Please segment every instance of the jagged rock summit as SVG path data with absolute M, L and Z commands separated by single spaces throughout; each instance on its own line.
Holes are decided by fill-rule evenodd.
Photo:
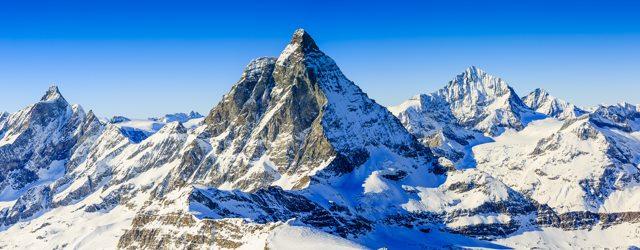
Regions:
M 475 66 L 471 66 L 448 83 L 442 88 L 431 94 L 422 94 L 414 97 L 397 106 L 389 108 L 401 121 L 406 128 L 424 144 L 432 147 L 437 154 L 464 167 L 474 166 L 473 160 L 469 158 L 470 148 L 479 143 L 490 141 L 489 137 L 499 135 L 507 129 L 522 130 L 526 124 L 537 116 L 533 110 L 526 106 L 511 87 L 502 79 L 488 74 Z
M 582 115 L 588 113 L 572 104 L 565 101 L 552 96 L 545 90 L 538 88 L 523 98 L 524 103 L 529 107 L 535 111 L 546 115 L 560 119 L 566 119 L 575 118 Z
M 208 129 L 219 141 L 213 143 L 216 157 L 217 172 L 209 174 L 216 179 L 224 180 L 232 187 L 250 190 L 262 186 L 275 184 L 287 189 L 298 189 L 306 187 L 311 179 L 349 173 L 382 151 L 371 149 L 375 148 L 404 157 L 413 156 L 418 160 L 412 167 L 433 165 L 431 152 L 415 140 L 387 110 L 370 99 L 352 82 L 345 77 L 333 60 L 321 52 L 309 34 L 300 28 L 278 58 L 259 58 L 248 65 L 241 79 L 205 119 Z M 258 175 L 265 183 L 255 183 Z
M 436 186 L 444 180 L 439 168 L 429 149 L 418 142 L 390 112 L 370 99 L 353 83 L 344 76 L 333 60 L 320 51 L 311 37 L 302 30 L 297 30 L 290 42 L 278 58 L 259 58 L 249 63 L 240 79 L 206 117 L 203 126 L 194 130 L 197 135 L 187 137 L 178 143 L 185 145 L 177 159 L 176 165 L 153 193 L 156 198 L 135 220 L 173 221 L 178 216 L 196 216 L 195 226 L 205 230 L 212 223 L 228 223 L 231 218 L 246 218 L 252 223 L 240 223 L 240 227 L 269 228 L 296 217 L 298 225 L 316 228 L 343 237 L 362 238 L 375 233 L 376 218 L 390 218 L 399 214 L 410 215 L 401 205 L 411 194 L 406 188 Z M 136 224 L 120 238 L 120 247 L 157 247 L 158 242 L 143 241 L 148 237 L 161 238 L 166 245 L 188 236 L 181 228 L 185 225 L 160 228 Z M 189 207 L 168 207 L 171 197 L 185 197 L 188 193 L 188 199 L 180 199 Z M 229 229 L 221 228 L 219 233 L 205 237 L 219 238 Z M 225 239 L 241 246 L 245 238 Z M 164 213 L 153 218 L 146 216 L 158 210 Z M 422 245 L 422 240 L 411 244 Z M 264 200 L 272 201 L 265 205 Z
M 304 51 L 308 52 L 309 51 L 320 51 L 319 47 L 318 47 L 313 39 L 304 29 L 300 28 L 294 32 L 291 42 L 290 43 L 290 44 L 294 44 L 298 46 Z
M 533 115 L 531 111 L 522 101 L 511 87 L 502 79 L 488 74 L 475 66 L 471 66 L 448 83 L 447 86 L 437 91 L 435 95 L 445 100 L 449 105 L 454 116 L 460 124 L 466 127 L 477 129 L 485 133 L 492 135 L 497 135 L 504 131 L 504 128 L 522 129 L 526 124 L 526 116 Z
M 0 123 L 0 200 L 14 199 L 36 184 L 49 183 L 64 174 L 64 165 L 71 155 L 74 149 L 79 147 L 80 143 L 97 131 L 92 128 L 100 123 L 93 116 L 91 111 L 88 116 L 79 105 L 69 105 L 60 92 L 56 85 L 50 87 L 40 101 L 17 112 L 6 116 Z
M 51 101 L 64 101 L 66 104 L 66 101 L 60 92 L 58 86 L 56 85 L 51 85 L 45 94 L 41 99 L 40 101 L 44 102 Z

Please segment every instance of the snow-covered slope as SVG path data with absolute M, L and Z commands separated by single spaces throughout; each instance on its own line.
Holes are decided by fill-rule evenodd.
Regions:
M 566 119 L 575 118 L 586 113 L 588 113 L 572 104 L 552 96 L 546 91 L 542 89 L 538 88 L 523 98 L 524 103 L 529 107 L 535 111 L 553 117 L 560 119 Z
M 200 126 L 204 119 L 202 115 L 193 111 L 188 114 L 182 113 L 168 114 L 160 118 L 138 119 L 133 119 L 121 116 L 116 116 L 110 119 L 110 123 L 118 127 L 126 137 L 127 136 L 132 142 L 139 143 L 158 131 L 167 124 L 173 122 L 178 122 L 187 128 L 191 129 Z
M 510 186 L 526 194 L 541 204 L 546 204 L 558 212 L 588 211 L 593 212 L 622 212 L 637 211 L 633 204 L 635 197 L 631 195 L 629 200 L 620 199 L 616 193 L 634 191 L 640 179 L 638 166 L 640 153 L 640 142 L 636 136 L 637 130 L 631 129 L 637 123 L 636 118 L 638 114 L 634 106 L 602 107 L 592 114 L 563 122 L 552 119 L 536 121 L 522 131 L 506 133 L 496 138 L 496 142 L 478 146 L 473 149 L 478 163 L 478 169 L 489 172 Z M 608 117 L 612 110 L 620 111 L 623 116 Z M 618 128 L 630 128 L 626 132 Z

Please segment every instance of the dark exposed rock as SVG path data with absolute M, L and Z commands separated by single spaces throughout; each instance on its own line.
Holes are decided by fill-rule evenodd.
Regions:
M 11 208 L 6 208 L 0 212 L 0 225 L 8 226 L 16 223 L 21 220 L 38 216 L 41 213 L 51 207 L 52 194 L 50 188 L 45 186 L 37 186 L 30 189 L 19 198 L 16 201 Z

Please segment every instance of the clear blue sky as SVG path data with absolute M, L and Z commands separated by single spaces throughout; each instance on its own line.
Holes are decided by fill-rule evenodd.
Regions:
M 400 1 L 297 1 L 228 1 L 224 3 L 202 1 L 0 1 L 0 110 L 13 112 L 37 100 L 52 82 L 57 83 L 68 100 L 94 110 L 99 116 L 124 115 L 141 118 L 168 113 L 195 110 L 206 114 L 239 78 L 243 68 L 253 57 L 278 55 L 298 27 L 305 28 L 316 40 L 320 47 L 337 61 L 345 74 L 382 105 L 394 105 L 418 93 L 429 93 L 439 88 L 468 66 L 475 65 L 505 79 L 523 96 L 536 87 L 544 87 L 558 97 L 583 105 L 624 101 L 640 104 L 640 4 L 633 1 L 526 1 Z

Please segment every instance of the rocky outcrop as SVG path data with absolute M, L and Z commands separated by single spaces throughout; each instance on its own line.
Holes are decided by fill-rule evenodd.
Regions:
M 45 186 L 37 186 L 30 189 L 17 199 L 13 206 L 0 210 L 0 226 L 10 226 L 22 220 L 30 219 L 38 216 L 51 207 L 51 199 L 52 194 L 50 188 Z

